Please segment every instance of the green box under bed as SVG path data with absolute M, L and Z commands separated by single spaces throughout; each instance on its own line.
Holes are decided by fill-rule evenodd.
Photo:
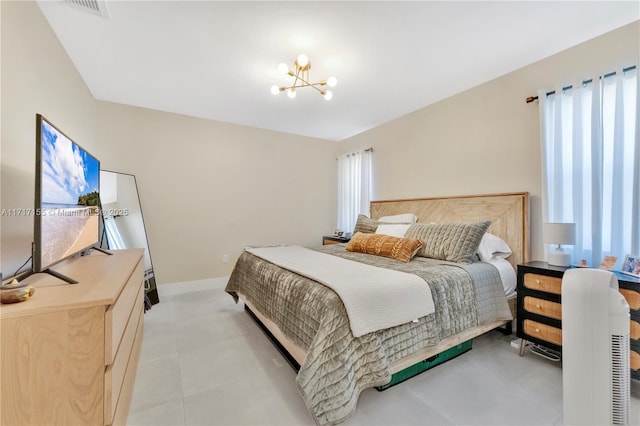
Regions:
M 452 359 L 472 349 L 472 340 L 468 340 L 427 359 L 404 369 L 392 375 L 391 381 L 387 384 L 375 388 L 379 391 L 382 391 L 387 389 L 392 386 L 396 385 L 429 369 Z

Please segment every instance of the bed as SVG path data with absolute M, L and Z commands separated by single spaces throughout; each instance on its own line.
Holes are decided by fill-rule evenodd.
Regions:
M 356 263 L 418 276 L 428 283 L 435 308 L 433 312 L 393 326 L 368 332 L 356 332 L 347 312 L 353 306 L 338 296 L 339 291 L 322 284 L 324 278 L 285 266 L 279 266 L 273 259 L 263 256 L 262 248 L 246 249 L 236 263 L 225 290 L 237 301 L 244 301 L 245 308 L 266 332 L 297 371 L 296 383 L 311 415 L 319 426 L 337 424 L 348 419 L 355 410 L 360 391 L 370 387 L 385 387 L 399 376 L 410 376 L 412 369 L 431 362 L 437 355 L 446 360 L 451 351 L 468 350 L 471 339 L 488 331 L 511 323 L 514 292 L 506 296 L 498 269 L 483 261 L 465 264 L 415 255 L 409 262 L 357 252 L 346 251 L 344 245 L 332 245 L 315 249 L 319 254 Z M 371 202 L 371 219 L 410 213 L 416 215 L 423 224 L 475 223 L 490 221 L 487 232 L 498 237 L 509 245 L 512 253 L 506 260 L 514 267 L 527 259 L 528 235 L 528 193 L 510 193 L 472 196 L 377 201 Z

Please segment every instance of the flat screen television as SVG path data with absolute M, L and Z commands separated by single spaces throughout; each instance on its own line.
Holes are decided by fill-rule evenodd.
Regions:
M 36 172 L 33 259 L 33 273 L 46 272 L 70 282 L 75 281 L 49 269 L 52 265 L 97 245 L 99 238 L 99 217 L 100 213 L 99 186 L 100 161 L 85 150 L 41 115 L 36 114 Z

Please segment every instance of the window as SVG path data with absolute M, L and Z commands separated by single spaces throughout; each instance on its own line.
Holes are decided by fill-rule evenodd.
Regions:
M 573 263 L 585 259 L 593 266 L 598 266 L 604 257 L 609 255 L 618 257 L 618 265 L 626 254 L 640 254 L 640 142 L 638 132 L 639 120 L 637 68 L 632 67 L 571 87 L 557 88 L 554 93 L 539 93 L 541 116 L 541 136 L 543 160 L 543 221 L 548 222 L 576 222 L 576 244 L 573 248 Z
M 358 214 L 369 214 L 369 207 L 371 195 L 371 163 L 372 149 L 368 149 L 360 152 L 345 154 L 338 158 L 338 213 L 337 228 L 344 231 L 351 232 L 354 228 Z

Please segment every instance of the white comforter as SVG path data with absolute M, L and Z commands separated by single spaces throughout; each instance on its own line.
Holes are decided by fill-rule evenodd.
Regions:
M 353 335 L 357 337 L 379 330 L 396 326 L 433 313 L 435 309 L 429 285 L 421 278 L 416 275 L 368 265 L 297 246 L 278 246 L 276 247 L 246 248 L 248 252 L 265 260 L 319 282 L 334 290 L 340 297 L 346 309 Z

